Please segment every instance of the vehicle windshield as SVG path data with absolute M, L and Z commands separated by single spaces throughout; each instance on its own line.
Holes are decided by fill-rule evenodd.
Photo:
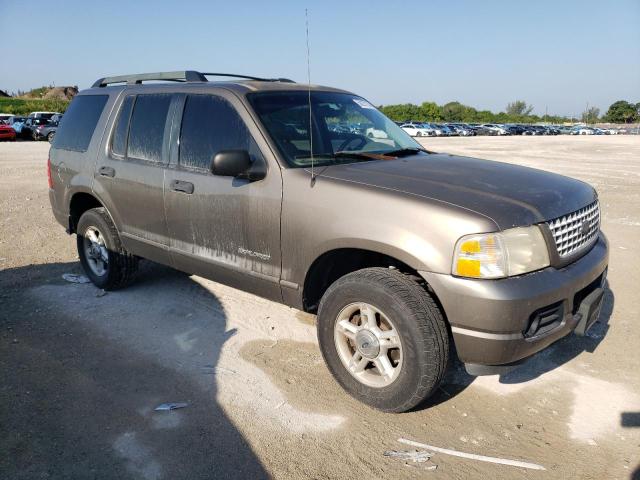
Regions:
M 314 163 L 318 166 L 349 163 L 376 159 L 383 155 L 405 150 L 422 150 L 424 149 L 397 125 L 386 117 L 367 101 L 352 94 L 314 91 L 310 92 L 311 116 L 309 110 L 309 91 L 291 91 L 289 92 L 261 92 L 248 95 L 249 101 L 289 165 L 298 168 L 311 166 L 311 144 L 313 144 Z

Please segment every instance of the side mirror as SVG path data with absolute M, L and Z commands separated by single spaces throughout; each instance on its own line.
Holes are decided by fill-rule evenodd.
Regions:
M 214 157 L 211 164 L 211 172 L 215 175 L 237 177 L 247 172 L 251 166 L 251 160 L 249 154 L 246 150 L 224 150 L 217 153 Z

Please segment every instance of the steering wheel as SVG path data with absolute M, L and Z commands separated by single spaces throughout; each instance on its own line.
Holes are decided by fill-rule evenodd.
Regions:
M 345 148 L 355 141 L 359 142 L 355 149 L 359 149 L 365 146 L 368 142 L 365 136 L 356 134 L 350 133 L 346 139 L 342 142 L 336 151 L 343 151 L 347 149 Z

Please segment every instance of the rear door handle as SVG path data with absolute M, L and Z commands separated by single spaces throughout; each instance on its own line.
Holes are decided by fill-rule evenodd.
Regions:
M 103 166 L 99 168 L 99 173 L 101 176 L 110 177 L 115 177 L 115 173 L 116 173 L 114 168 L 105 166 Z
M 194 190 L 194 183 L 178 180 L 171 180 L 171 190 L 188 194 L 193 194 Z

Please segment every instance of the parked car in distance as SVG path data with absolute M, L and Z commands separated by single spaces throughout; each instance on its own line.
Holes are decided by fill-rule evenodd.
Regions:
M 576 126 L 572 131 L 572 135 L 593 135 L 596 133 L 595 132 L 592 128 L 584 126 Z
M 73 98 L 50 149 L 47 164 L 50 203 L 56 219 L 75 239 L 81 265 L 95 286 L 111 291 L 132 283 L 141 258 L 214 280 L 317 315 L 317 334 L 322 355 L 335 380 L 356 399 L 385 412 L 407 411 L 437 391 L 454 353 L 472 375 L 503 373 L 573 331 L 583 336 L 598 318 L 603 299 L 608 261 L 608 244 L 600 229 L 600 212 L 597 191 L 585 182 L 513 164 L 429 152 L 366 100 L 345 90 L 256 77 L 211 83 L 203 73 L 189 71 L 102 78 Z M 352 122 L 384 133 L 385 139 L 330 130 L 328 124 Z
M 11 115 L 8 119 L 4 120 L 6 124 L 12 126 L 12 128 L 15 124 L 20 123 L 25 121 L 26 117 L 22 116 Z
M 509 132 L 510 135 L 522 135 L 525 130 L 524 126 L 518 125 L 505 125 L 505 129 Z
M 475 125 L 471 128 L 473 128 L 476 134 L 476 135 L 487 136 L 497 136 L 498 132 L 494 129 L 487 127 L 483 125 Z
M 27 117 L 21 127 L 19 134 L 19 138 L 38 140 L 36 130 L 38 126 L 46 125 L 49 121 L 50 117 L 46 117 Z
M 33 131 L 34 140 L 46 140 L 51 143 L 55 136 L 58 126 L 59 122 L 63 115 L 56 115 L 48 122 L 44 124 L 38 125 L 36 127 Z
M 0 124 L 8 124 L 8 120 L 13 116 L 13 114 L 7 113 L 0 113 Z
M 484 124 L 483 127 L 490 130 L 494 131 L 498 135 L 510 135 L 509 131 L 504 127 L 506 126 L 495 124 Z
M 451 136 L 456 135 L 456 132 L 455 132 L 450 128 L 446 125 L 442 124 L 434 124 L 434 128 L 440 130 L 443 137 L 444 136 Z
M 6 140 L 15 141 L 16 139 L 16 133 L 14 129 L 10 126 L 3 123 L 0 123 L 0 140 Z
M 55 115 L 60 115 L 60 113 L 58 112 L 47 112 L 41 111 L 43 112 L 37 111 L 39 112 L 31 112 L 28 116 L 28 118 L 40 119 L 44 119 L 48 121 L 49 119 Z
M 457 124 L 448 124 L 447 126 L 454 131 L 456 135 L 461 136 L 474 136 L 476 135 L 475 131 L 468 126 L 469 125 Z
M 455 124 L 448 124 L 448 127 L 454 131 L 457 136 L 471 136 L 476 132 L 474 132 L 469 128 L 465 125 Z
M 21 138 L 21 131 L 23 126 L 26 119 L 26 117 L 16 116 L 12 116 L 7 120 L 8 124 L 8 125 L 12 127 L 16 133 L 17 138 Z
M 413 137 L 435 136 L 435 131 L 430 127 L 426 127 L 421 124 L 403 124 L 400 128 Z

